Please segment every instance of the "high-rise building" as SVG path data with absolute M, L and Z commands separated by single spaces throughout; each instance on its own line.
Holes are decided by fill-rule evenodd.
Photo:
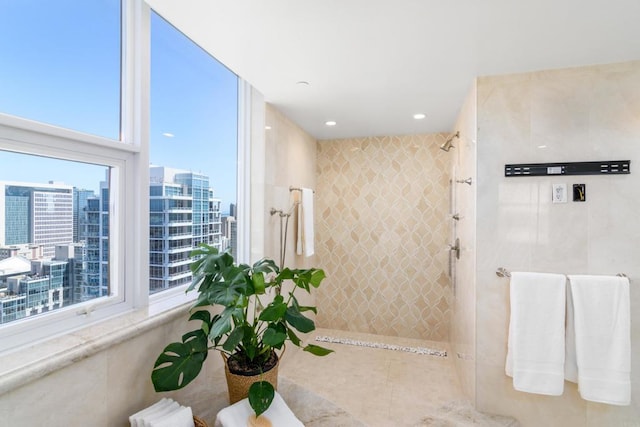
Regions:
M 18 256 L 31 260 L 36 259 L 40 259 L 44 257 L 43 252 L 43 245 L 27 244 L 20 244 L 18 245 L 12 245 L 8 246 L 0 247 L 0 260 Z
M 86 240 L 87 213 L 88 199 L 96 196 L 93 190 L 79 189 L 75 187 L 73 189 L 73 242 L 78 242 Z
M 84 276 L 82 283 L 83 288 L 81 292 L 82 300 L 86 300 L 109 295 L 109 190 L 107 182 L 100 182 L 100 188 L 99 195 L 87 198 L 86 219 L 86 229 L 85 233 L 86 241 L 86 266 L 84 269 Z
M 0 323 L 5 323 L 60 308 L 64 305 L 63 296 L 64 277 L 67 269 L 67 262 L 50 260 L 30 260 L 17 256 L 2 261 L 2 265 L 9 268 L 2 279 L 3 286 L 0 292 Z
M 19 276 L 30 274 L 31 270 L 31 264 L 29 260 L 21 256 L 12 256 L 7 258 L 0 260 L 0 324 L 16 320 L 25 317 L 26 303 L 26 295 L 20 295 L 15 293 L 13 289 L 9 289 L 7 283 L 9 278 Z
M 84 281 L 86 276 L 85 271 L 87 267 L 85 241 L 82 242 L 56 246 L 53 261 L 62 261 L 66 262 L 66 270 L 64 275 L 63 290 L 63 299 L 65 305 L 81 302 L 86 300 L 85 290 L 87 287 Z
M 43 246 L 43 253 L 45 257 L 53 257 L 56 244 L 67 244 L 73 242 L 73 191 L 71 186 L 55 183 L 45 184 L 1 181 L 0 186 L 0 246 L 16 245 L 30 243 Z
M 150 291 L 155 292 L 191 282 L 192 276 L 190 268 L 191 261 L 190 252 L 201 243 L 206 243 L 222 250 L 220 200 L 214 197 L 213 189 L 209 185 L 209 177 L 202 174 L 159 166 L 150 166 Z
M 222 250 L 229 251 L 234 258 L 237 259 L 237 223 L 236 218 L 232 215 L 223 215 L 222 218 L 223 248 Z M 231 206 L 234 207 L 233 203 Z
M 0 261 L 0 324 L 16 320 L 36 314 L 60 308 L 64 306 L 83 301 L 82 295 L 84 275 L 84 243 L 75 243 L 66 245 L 60 245 L 55 247 L 55 259 L 38 257 L 30 258 L 17 254 L 20 248 L 16 247 L 8 248 L 11 256 Z M 34 255 L 28 252 L 28 256 Z

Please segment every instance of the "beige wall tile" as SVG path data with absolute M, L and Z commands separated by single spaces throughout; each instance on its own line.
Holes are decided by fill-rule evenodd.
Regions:
M 629 407 L 589 404 L 580 398 L 574 385 L 566 383 L 564 395 L 552 398 L 513 391 L 510 379 L 504 373 L 509 315 L 506 289 L 509 281 L 495 277 L 496 267 L 505 267 L 511 270 L 591 274 L 613 274 L 624 272 L 632 278 L 640 277 L 639 256 L 640 226 L 636 219 L 640 196 L 635 169 L 630 175 L 606 176 L 575 176 L 504 178 L 503 173 L 504 163 L 524 163 L 609 160 L 632 160 L 632 166 L 640 157 L 640 61 L 629 63 L 546 71 L 512 76 L 481 78 L 478 83 L 478 109 L 477 270 L 477 406 L 478 410 L 515 415 L 524 426 L 627 425 L 640 414 L 640 397 L 636 392 Z M 575 182 L 587 185 L 587 202 L 581 203 L 551 204 L 551 187 L 553 183 L 565 183 L 570 190 Z M 640 293 L 632 284 L 631 295 L 632 319 L 632 367 L 637 367 L 640 351 L 640 330 L 637 319 Z M 640 390 L 640 371 L 631 369 L 632 390 Z
M 448 218 L 449 196 L 448 172 L 452 157 L 438 148 L 444 140 L 444 134 L 433 135 L 390 136 L 324 141 L 318 143 L 317 166 L 317 201 L 316 220 L 318 261 L 327 272 L 328 278 L 318 294 L 318 304 L 322 309 L 318 316 L 319 325 L 328 328 L 436 340 L 448 340 L 452 296 L 447 264 L 448 260 L 447 246 L 450 226 Z

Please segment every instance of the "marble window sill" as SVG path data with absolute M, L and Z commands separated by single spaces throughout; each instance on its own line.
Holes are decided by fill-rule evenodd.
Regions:
M 186 314 L 191 303 L 183 302 L 168 309 L 151 306 L 147 308 L 135 310 L 96 323 L 35 344 L 10 351 L 0 354 L 0 395 L 15 389 L 72 364 L 162 325 Z

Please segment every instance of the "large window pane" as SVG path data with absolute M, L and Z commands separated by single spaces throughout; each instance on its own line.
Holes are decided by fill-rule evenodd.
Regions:
M 120 139 L 120 0 L 64 0 L 60 1 L 18 0 L 0 2 L 0 112 L 22 117 L 113 139 Z
M 188 258 L 192 248 L 203 242 L 236 254 L 236 227 L 235 218 L 237 167 L 237 76 L 156 14 L 152 14 L 151 29 L 151 88 L 150 195 L 150 292 L 156 292 L 191 282 Z
M 52 311 L 70 305 L 109 295 L 108 214 L 109 189 L 108 185 L 109 167 L 0 151 L 0 253 L 0 324 Z

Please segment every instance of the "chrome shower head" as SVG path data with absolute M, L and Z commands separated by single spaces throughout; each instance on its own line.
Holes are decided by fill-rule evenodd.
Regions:
M 446 140 L 440 147 L 440 149 L 447 152 L 452 148 L 454 147 L 452 144 L 453 139 L 455 138 L 459 138 L 460 136 L 459 131 L 457 131 L 457 132 Z

